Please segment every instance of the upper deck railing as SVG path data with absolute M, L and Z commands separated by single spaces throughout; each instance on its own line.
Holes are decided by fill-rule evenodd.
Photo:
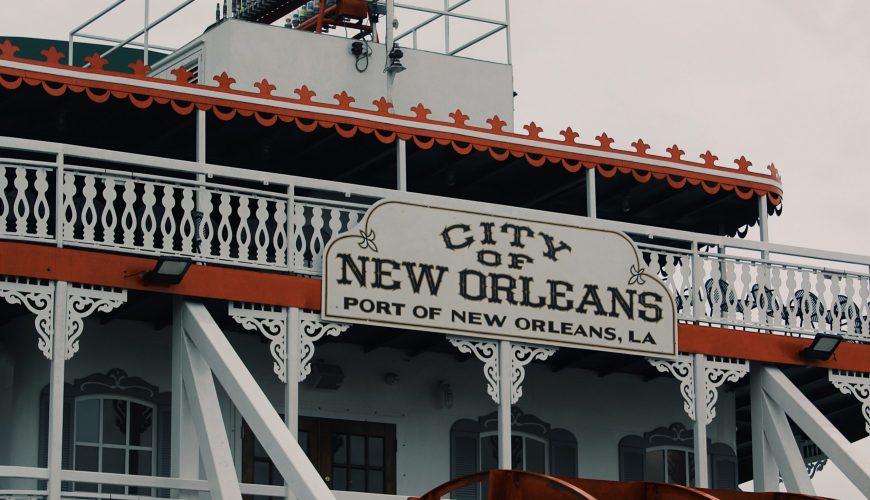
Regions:
M 354 227 L 372 202 L 382 198 L 436 200 L 432 196 L 227 167 L 12 138 L 0 138 L 0 240 L 21 240 L 64 246 L 149 255 L 183 255 L 199 262 L 319 276 L 322 251 L 331 237 Z M 622 231 L 633 237 L 648 267 L 662 279 L 675 298 L 679 320 L 780 334 L 807 336 L 823 331 L 838 333 L 853 341 L 870 342 L 870 257 L 823 251 L 558 214 L 547 213 L 545 218 L 571 224 Z M 450 204 L 474 208 L 475 202 L 450 199 Z M 541 217 L 539 212 L 528 210 L 529 218 Z M 36 152 L 49 159 L 34 160 Z

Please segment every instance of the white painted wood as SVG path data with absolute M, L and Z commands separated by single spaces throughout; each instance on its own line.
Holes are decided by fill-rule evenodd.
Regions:
M 750 366 L 750 399 L 753 472 L 753 484 L 755 492 L 772 491 L 778 491 L 779 473 L 771 448 L 764 435 L 764 426 L 765 414 L 764 410 L 765 398 L 761 371 L 765 366 L 753 362 Z
M 707 434 L 708 410 L 706 402 L 707 376 L 705 372 L 706 359 L 704 354 L 693 354 L 694 402 L 695 417 L 694 422 L 694 453 L 696 486 L 703 488 L 709 487 L 709 478 L 707 444 Z
M 785 414 L 779 405 L 765 395 L 762 406 L 764 414 L 764 420 L 763 429 L 765 438 L 778 465 L 783 481 L 788 492 L 811 495 L 815 494 L 810 478 L 806 471 L 806 466 L 802 458 L 797 444 Z
M 48 500 L 61 500 L 61 478 L 63 443 L 63 407 L 66 352 L 67 328 L 68 283 L 61 281 L 57 281 L 54 286 L 54 306 L 51 367 L 50 376 L 49 422 L 48 435 Z
M 829 458 L 860 491 L 870 491 L 870 464 L 861 464 L 856 461 L 852 453 L 852 445 L 820 411 L 791 382 L 778 368 L 762 367 L 761 372 L 764 390 L 785 412 Z
M 294 438 L 298 439 L 299 399 L 299 377 L 301 366 L 301 328 L 300 309 L 291 307 L 286 309 L 287 317 L 286 321 L 285 346 L 286 380 L 285 393 L 285 419 L 287 426 Z
M 397 161 L 397 191 L 407 191 L 407 162 L 406 141 L 402 139 L 396 139 Z
M 186 355 L 184 349 L 185 336 L 181 319 L 181 301 L 176 298 L 173 305 L 172 328 L 172 371 L 171 434 L 172 438 L 171 447 L 171 477 L 188 480 L 199 480 L 199 444 L 196 431 L 191 417 L 192 411 L 185 391 L 183 374 Z M 180 493 L 179 498 L 192 498 Z
M 211 371 L 199 352 L 186 338 L 184 343 L 185 358 L 182 363 L 183 371 L 184 387 L 198 439 L 202 444 L 200 457 L 209 483 L 212 498 L 216 500 L 238 499 L 241 495 L 235 469 Z
M 512 469 L 512 453 L 511 399 L 511 368 L 512 362 L 511 341 L 499 340 L 498 370 L 499 374 L 498 390 L 499 394 L 498 419 L 498 460 L 500 469 Z
M 586 211 L 587 217 L 594 219 L 597 218 L 597 206 L 596 183 L 596 170 L 594 168 L 586 170 Z
M 182 319 L 185 331 L 204 357 L 216 377 L 263 446 L 265 450 L 296 496 L 303 500 L 328 500 L 334 497 L 314 467 L 308 459 L 257 383 L 205 307 L 200 303 L 186 302 L 182 305 Z

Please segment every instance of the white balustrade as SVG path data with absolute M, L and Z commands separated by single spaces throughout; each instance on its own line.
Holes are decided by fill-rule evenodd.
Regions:
M 323 252 L 331 237 L 356 227 L 372 200 L 385 197 L 421 199 L 419 195 L 297 177 L 78 147 L 0 137 L 0 148 L 58 155 L 58 162 L 0 158 L 0 239 L 32 241 L 139 254 L 188 256 L 195 261 L 313 275 L 321 274 Z M 851 340 L 870 342 L 870 258 L 601 220 L 584 220 L 584 225 L 624 231 L 636 240 L 646 271 L 661 278 L 676 301 L 678 320 L 780 334 L 810 336 L 819 331 L 836 332 Z M 75 165 L 83 158 L 112 163 L 113 170 Z M 72 160 L 61 161 L 60 153 L 74 151 Z M 474 209 L 472 201 L 448 200 Z M 549 214 L 577 224 L 576 217 Z

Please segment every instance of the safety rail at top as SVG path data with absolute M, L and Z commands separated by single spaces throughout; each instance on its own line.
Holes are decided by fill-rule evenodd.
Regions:
M 12 138 L 0 138 L 0 238 L 137 254 L 186 256 L 197 262 L 319 276 L 323 249 L 332 236 L 354 228 L 369 205 L 384 197 L 438 203 L 438 197 L 229 167 Z M 511 213 L 527 217 L 625 232 L 634 239 L 647 266 L 662 279 L 674 297 L 680 320 L 791 335 L 811 335 L 821 331 L 836 332 L 851 340 L 870 343 L 870 257 L 781 245 L 516 208 L 510 208 Z M 483 204 L 451 198 L 449 204 L 480 210 Z

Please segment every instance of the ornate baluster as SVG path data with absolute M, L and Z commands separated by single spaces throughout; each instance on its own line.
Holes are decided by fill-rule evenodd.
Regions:
M 73 241 L 75 225 L 78 219 L 74 202 L 74 197 L 76 192 L 75 179 L 75 174 L 68 172 L 63 175 L 63 209 L 62 213 L 63 221 L 63 239 L 66 241 Z
M 218 227 L 217 236 L 219 243 L 219 256 L 225 259 L 230 259 L 230 242 L 233 236 L 229 220 L 231 212 L 230 197 L 228 193 L 224 192 L 220 194 L 220 204 L 218 208 L 220 216 Z
M 844 314 L 847 307 L 848 300 L 846 304 L 840 304 L 841 286 L 841 276 L 833 275 L 831 277 L 831 292 L 832 300 L 826 315 L 826 324 L 828 319 L 830 319 L 830 330 L 833 332 L 839 332 L 843 323 Z
M 294 206 L 294 215 L 293 220 L 294 224 L 293 231 L 293 240 L 294 256 L 293 267 L 296 269 L 302 269 L 306 267 L 305 262 L 305 251 L 307 245 L 303 229 L 305 225 L 305 206 L 297 202 Z
M 768 320 L 769 299 L 766 291 L 769 289 L 769 268 L 766 264 L 762 263 L 757 266 L 757 286 L 755 299 L 758 318 L 758 323 L 761 325 L 768 325 Z
M 321 254 L 324 248 L 323 225 L 324 227 L 323 211 L 323 207 L 319 206 L 313 206 L 311 222 L 313 230 L 309 243 L 309 247 L 311 255 L 311 261 L 310 268 L 318 272 L 321 271 L 322 265 Z
M 794 299 L 797 286 L 795 279 L 795 269 L 790 267 L 786 269 L 786 281 L 785 298 L 788 302 L 785 305 L 786 314 L 784 323 L 788 327 L 797 327 L 797 314 L 800 309 L 800 305 L 797 300 Z
M 115 230 L 118 220 L 114 204 L 116 198 L 115 181 L 111 177 L 103 178 L 103 187 L 102 196 L 105 202 L 101 218 L 101 222 L 103 230 L 102 241 L 108 243 L 115 243 Z
M 17 167 L 14 185 L 17 191 L 13 207 L 16 220 L 16 234 L 21 235 L 27 234 L 27 224 L 30 212 L 30 208 L 27 201 L 26 192 L 29 182 L 27 178 L 27 170 L 23 167 Z
M 243 195 L 238 196 L 239 204 L 238 212 L 239 218 L 239 224 L 236 231 L 236 237 L 238 245 L 238 256 L 240 259 L 251 260 L 251 233 L 249 225 L 250 211 L 250 197 Z
M 692 269 L 691 262 L 692 258 L 691 254 L 684 254 L 682 257 L 682 262 L 679 269 L 679 273 L 681 277 L 681 284 L 677 291 L 677 296 L 681 298 L 683 305 L 681 315 L 686 318 L 692 318 L 692 305 L 691 300 L 693 295 L 692 288 Z
M 870 277 L 860 277 L 858 285 L 859 289 L 858 294 L 859 299 L 858 310 L 858 323 L 860 327 L 860 331 L 859 333 L 865 337 L 870 338 Z
M 7 233 L 7 218 L 9 214 L 9 203 L 6 196 L 6 190 L 8 183 L 5 165 L 0 164 L 0 233 Z
M 198 188 L 202 191 L 199 200 L 199 210 L 204 214 L 199 228 L 200 244 L 199 253 L 208 256 L 212 256 L 212 241 L 214 234 L 212 219 L 213 206 L 212 201 L 212 193 L 204 188 Z
M 846 303 L 843 307 L 845 310 L 845 333 L 851 335 L 857 335 L 859 328 L 858 324 L 860 320 L 859 310 L 854 307 L 854 300 L 855 292 L 854 283 L 857 278 L 846 276 L 844 279 L 846 284 L 845 287 L 845 295 L 847 299 Z
M 151 250 L 155 249 L 154 242 L 154 234 L 157 228 L 156 219 L 154 213 L 154 206 L 157 200 L 154 191 L 154 184 L 147 181 L 144 185 L 144 192 L 143 197 L 144 209 L 140 226 L 143 234 L 143 246 L 147 249 Z
M 81 213 L 81 220 L 83 228 L 82 241 L 86 243 L 94 243 L 95 228 L 97 221 L 97 214 L 94 202 L 97 193 L 95 176 L 90 174 L 83 174 L 84 184 L 82 191 L 85 199 Z
M 122 213 L 121 225 L 124 233 L 123 238 L 123 244 L 127 247 L 135 247 L 135 235 L 138 225 L 138 220 L 135 211 L 136 194 L 135 191 L 135 184 L 131 179 L 124 182 L 124 192 L 122 196 L 124 203 L 124 209 Z
M 264 198 L 258 198 L 257 203 L 257 209 L 255 213 L 257 220 L 257 227 L 255 232 L 254 241 L 256 248 L 257 262 L 261 264 L 268 264 L 268 252 L 270 240 L 267 228 L 267 222 L 269 217 L 268 206 L 268 200 Z
M 737 286 L 738 282 L 735 269 L 734 275 L 731 279 L 733 282 L 732 290 L 734 294 L 735 301 L 742 299 L 746 299 L 750 294 L 752 287 L 752 273 L 751 271 L 755 264 L 744 261 L 734 265 L 739 265 L 741 272 L 739 282 L 742 285 L 739 291 Z M 747 323 L 752 321 L 752 312 L 745 309 L 752 305 L 748 302 L 741 307 L 744 319 Z
M 164 208 L 160 226 L 162 246 L 163 250 L 175 250 L 174 240 L 177 227 L 173 214 L 173 209 L 175 205 L 175 191 L 174 187 L 167 185 L 162 185 L 163 193 L 161 204 Z
M 815 325 L 814 331 L 824 331 L 825 319 L 826 310 L 825 312 L 826 283 L 827 280 L 824 274 L 817 272 L 816 277 L 816 290 L 817 299 L 814 313 L 818 316 Z
M 41 168 L 36 170 L 36 178 L 34 184 L 37 194 L 36 201 L 34 207 L 34 214 L 36 221 L 35 230 L 37 237 L 47 237 L 49 233 L 48 221 L 50 216 L 51 208 L 47 199 L 47 193 L 49 186 L 47 179 L 47 171 Z M 0 196 L 2 196 L 2 189 L 0 189 Z
M 725 300 L 722 292 L 721 285 L 722 279 L 720 262 L 717 258 L 712 264 L 711 279 L 705 285 L 705 290 L 708 294 L 707 300 L 710 306 L 710 317 L 717 319 L 723 317 L 722 305 Z
M 771 289 L 769 299 L 770 304 L 768 307 L 771 313 L 768 319 L 769 323 L 778 326 L 783 325 L 783 307 L 782 284 L 781 274 L 783 270 L 781 266 L 770 266 L 769 269 L 771 273 Z
M 273 215 L 275 223 L 275 230 L 272 236 L 272 243 L 275 253 L 275 261 L 276 265 L 282 267 L 286 266 L 287 248 L 287 204 L 283 201 L 279 200 L 275 202 L 275 210 Z
M 325 241 L 327 242 L 342 232 L 341 210 L 337 208 L 333 208 L 329 210 L 330 214 L 330 218 L 328 226 L 329 228 L 329 238 Z
M 196 236 L 196 229 L 192 215 L 195 205 L 193 198 L 193 191 L 189 186 L 182 188 L 182 196 L 180 204 L 182 211 L 182 215 L 179 230 L 181 247 L 181 251 L 186 254 L 192 253 L 193 240 Z
M 723 301 L 727 307 L 726 314 L 728 321 L 733 322 L 736 320 L 736 314 L 738 309 L 742 309 L 740 297 L 743 296 L 738 294 L 737 279 L 735 268 L 735 262 L 731 260 L 727 260 L 724 264 L 725 271 L 722 280 L 726 283 L 722 287 Z M 745 281 L 743 289 L 746 289 Z

